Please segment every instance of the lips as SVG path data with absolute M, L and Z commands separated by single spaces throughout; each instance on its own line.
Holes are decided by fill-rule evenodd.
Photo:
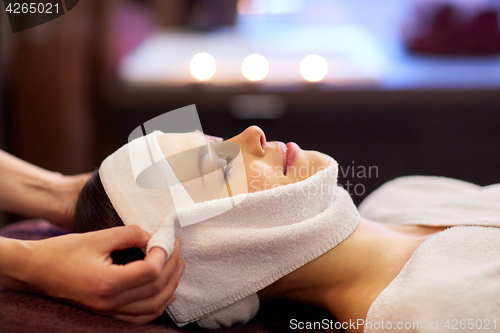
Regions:
M 290 142 L 286 144 L 287 149 L 286 158 L 286 162 L 285 175 L 287 174 L 288 170 L 289 167 L 293 165 L 297 156 L 298 150 L 299 150 L 299 146 L 295 143 L 294 142 Z
M 290 166 L 292 166 L 295 161 L 297 154 L 299 148 L 297 144 L 293 142 L 290 142 L 285 145 L 283 142 L 279 142 L 279 149 L 281 153 L 283 164 L 283 171 L 284 175 L 287 175 L 288 170 Z
M 287 164 L 287 151 L 288 149 L 286 145 L 282 142 L 278 142 L 278 147 L 281 154 L 282 160 L 283 172 L 286 176 Z

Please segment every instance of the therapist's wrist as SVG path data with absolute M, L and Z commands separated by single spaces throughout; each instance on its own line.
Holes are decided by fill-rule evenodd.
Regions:
M 30 278 L 28 269 L 33 253 L 32 242 L 0 237 L 0 253 L 2 253 L 0 260 L 0 287 L 10 290 L 17 290 L 34 291 L 29 282 Z
M 52 222 L 68 229 L 72 229 L 73 225 L 74 212 L 77 199 L 82 188 L 89 178 L 89 174 L 83 174 L 71 176 L 63 175 L 59 173 L 54 173 L 51 178 L 51 179 L 46 188 L 52 198 L 49 209 L 44 217 Z

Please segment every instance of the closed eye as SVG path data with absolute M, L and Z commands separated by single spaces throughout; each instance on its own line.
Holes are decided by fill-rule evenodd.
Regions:
M 232 156 L 226 159 L 225 158 L 226 164 L 226 165 L 223 172 L 224 174 L 224 179 L 225 177 L 226 181 L 229 176 L 229 171 L 232 169 L 233 165 L 232 163 L 234 158 Z
M 240 152 L 239 146 L 233 143 L 227 142 L 218 142 L 209 144 L 214 170 L 215 171 L 220 169 L 226 181 L 233 167 L 233 161 Z

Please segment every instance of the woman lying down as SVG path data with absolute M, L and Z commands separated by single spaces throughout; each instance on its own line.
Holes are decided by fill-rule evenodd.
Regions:
M 176 292 L 176 299 L 166 310 L 179 327 L 195 321 L 205 329 L 248 322 L 259 310 L 259 299 L 286 299 L 319 306 L 330 312 L 339 322 L 328 322 L 331 328 L 341 327 L 348 332 L 379 332 L 388 331 L 435 332 L 457 330 L 500 329 L 500 185 L 481 187 L 460 181 L 437 177 L 406 177 L 389 182 L 370 195 L 359 207 L 359 213 L 347 192 L 337 185 L 337 162 L 330 157 L 315 151 L 303 151 L 294 143 L 267 142 L 262 129 L 253 126 L 225 142 L 236 144 L 241 151 L 242 163 L 226 158 L 221 169 L 217 164 L 217 150 L 199 156 L 198 168 L 211 167 L 218 176 L 194 187 L 174 158 L 161 163 L 168 185 L 177 177 L 177 187 L 151 183 L 152 179 L 137 177 L 131 158 L 142 140 L 148 144 L 148 157 L 173 156 L 189 147 L 206 145 L 206 141 L 219 141 L 197 132 L 176 134 L 155 132 L 131 142 L 108 157 L 82 190 L 77 206 L 75 221 L 77 233 L 122 225 L 137 224 L 153 235 L 147 249 L 157 245 L 171 254 L 175 237 L 181 239 L 180 257 L 185 263 L 185 270 Z M 247 195 L 230 181 L 245 169 Z M 312 323 L 291 322 L 290 327 L 311 327 Z M 213 190 L 208 196 L 199 190 L 208 186 Z M 132 260 L 126 256 L 118 260 Z

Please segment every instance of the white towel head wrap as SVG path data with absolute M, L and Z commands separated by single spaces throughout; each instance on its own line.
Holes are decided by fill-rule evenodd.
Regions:
M 185 270 L 176 291 L 176 299 L 166 310 L 179 327 L 195 321 L 203 327 L 212 328 L 247 322 L 256 314 L 259 306 L 257 292 L 333 248 L 349 236 L 359 223 L 359 214 L 348 193 L 337 185 L 338 164 L 331 158 L 329 166 L 303 181 L 259 192 L 238 194 L 232 197 L 238 204 L 231 209 L 226 210 L 227 200 L 217 199 L 176 209 L 169 188 L 147 189 L 137 186 L 129 157 L 148 146 L 155 159 L 162 159 L 162 153 L 156 138 L 161 132 L 156 131 L 127 144 L 108 157 L 100 166 L 100 177 L 111 202 L 125 225 L 138 225 L 152 235 L 148 248 L 159 246 L 171 255 L 175 236 L 181 240 L 180 257 L 185 263 Z M 179 214 L 200 222 L 182 227 L 179 221 Z M 165 160 L 166 179 L 173 177 Z

